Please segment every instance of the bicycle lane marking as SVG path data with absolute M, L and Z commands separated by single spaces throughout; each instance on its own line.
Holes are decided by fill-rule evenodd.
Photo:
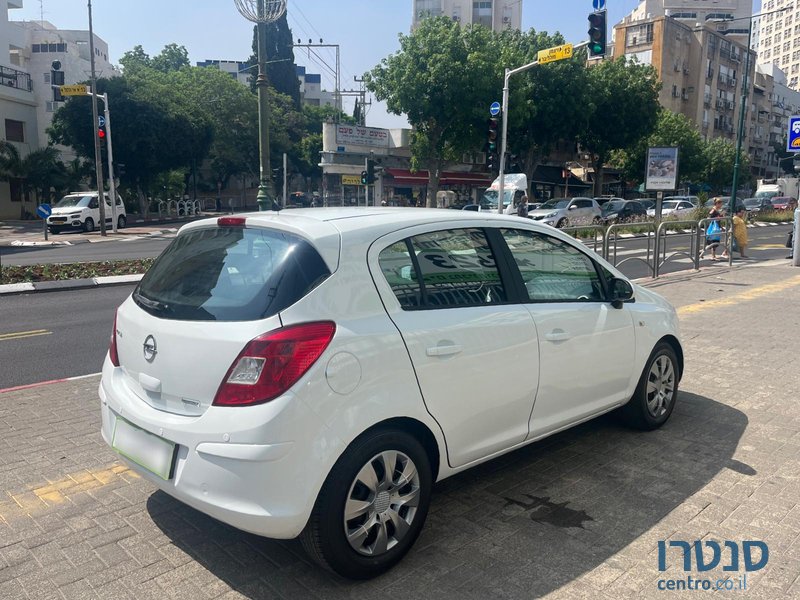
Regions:
M 735 305 L 744 302 L 753 300 L 790 289 L 800 285 L 800 275 L 799 275 L 777 283 L 767 284 L 753 288 L 744 292 L 739 293 L 723 298 L 683 306 L 677 309 L 677 312 L 680 317 L 698 313 L 710 309 Z

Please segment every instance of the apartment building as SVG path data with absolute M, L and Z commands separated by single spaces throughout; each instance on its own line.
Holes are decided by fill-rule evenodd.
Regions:
M 247 63 L 239 61 L 211 59 L 195 63 L 199 67 L 215 67 L 224 72 L 229 74 L 233 78 L 243 85 L 250 85 L 250 80 L 251 76 L 257 76 L 257 69 Z
M 759 18 L 757 41 L 755 47 L 758 53 L 760 63 L 767 63 L 774 64 L 787 74 L 789 88 L 800 89 L 800 5 L 793 0 L 763 0 L 761 4 L 762 12 L 778 11 L 787 7 L 787 10 L 766 15 Z
M 420 22 L 426 18 L 436 16 L 446 16 L 464 25 L 471 24 L 479 24 L 499 32 L 505 29 L 521 29 L 522 7 L 522 0 L 412 0 L 412 30 L 418 26 Z
M 23 4 L 22 0 L 0 0 L 0 139 L 10 142 L 23 157 L 39 147 L 37 112 L 37 103 L 30 73 L 19 62 L 17 53 L 23 50 L 26 44 L 24 31 L 8 20 L 10 10 L 22 8 Z M 12 177 L 9 181 L 0 181 L 0 218 L 21 218 L 25 206 L 22 181 Z
M 642 20 L 662 16 L 667 16 L 693 24 L 705 24 L 714 25 L 726 21 L 733 21 L 724 25 L 729 35 L 748 35 L 749 27 L 749 18 L 752 14 L 752 0 L 642 0 L 638 6 L 633 10 L 630 16 L 633 20 Z
M 741 99 L 740 93 L 746 68 L 749 91 L 743 143 L 750 156 L 753 174 L 757 176 L 774 176 L 778 168 L 773 145 L 781 135 L 792 106 L 800 106 L 800 99 L 795 100 L 780 70 L 759 68 L 757 77 L 755 52 L 747 49 L 746 42 L 737 35 L 729 36 L 721 23 L 698 22 L 661 16 L 635 20 L 632 14 L 614 28 L 615 56 L 635 57 L 640 63 L 649 64 L 655 68 L 662 83 L 659 100 L 665 108 L 684 115 L 695 124 L 704 139 L 723 138 L 733 142 L 736 138 Z
M 300 88 L 301 100 L 303 104 L 315 106 L 336 106 L 336 94 L 322 89 L 321 75 L 307 72 L 306 67 L 300 66 L 296 66 L 296 74 L 300 83 Z

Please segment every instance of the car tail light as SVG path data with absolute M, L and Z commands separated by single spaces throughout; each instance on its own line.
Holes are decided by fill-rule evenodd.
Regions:
M 117 341 L 117 336 L 116 332 L 117 328 L 117 315 L 115 312 L 114 322 L 109 344 L 109 350 L 108 348 L 109 357 L 112 363 L 115 367 L 119 367 L 120 363 L 118 354 Z
M 283 328 L 258 337 L 250 341 L 230 367 L 214 398 L 213 404 L 219 406 L 247 406 L 264 403 L 281 395 L 299 380 L 318 359 L 332 340 L 336 327 L 333 322 L 314 322 Z
M 246 223 L 246 219 L 243 217 L 221 217 L 217 219 L 217 225 L 220 227 L 245 227 Z

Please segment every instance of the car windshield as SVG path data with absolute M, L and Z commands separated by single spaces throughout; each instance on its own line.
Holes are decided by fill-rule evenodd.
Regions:
M 676 209 L 679 203 L 679 201 L 673 200 L 671 201 L 664 201 L 662 205 L 662 210 L 665 209 Z
M 86 195 L 69 195 L 64 197 L 55 204 L 55 207 L 59 208 L 66 207 L 87 207 L 92 200 L 92 196 Z
M 775 197 L 771 198 L 771 203 L 774 204 L 784 204 L 788 203 L 788 198 L 782 197 Z
M 610 201 L 603 205 L 601 209 L 602 214 L 607 214 L 619 212 L 624 206 L 626 202 L 620 201 Z
M 263 319 L 276 314 L 301 298 L 330 274 L 322 258 L 310 243 L 300 237 L 281 231 L 259 228 L 221 227 L 194 230 L 178 236 L 149 269 L 134 292 L 133 299 L 144 310 L 157 317 L 178 320 L 213 321 L 245 321 Z
M 759 206 L 761 202 L 761 198 L 748 198 L 743 201 L 744 205 L 747 207 L 755 207 Z
M 544 203 L 538 208 L 542 209 L 558 209 L 565 208 L 569 205 L 569 200 L 563 199 L 558 200 L 551 200 Z
M 776 191 L 757 191 L 756 193 L 756 197 L 761 198 L 771 198 L 779 195 L 780 192 Z

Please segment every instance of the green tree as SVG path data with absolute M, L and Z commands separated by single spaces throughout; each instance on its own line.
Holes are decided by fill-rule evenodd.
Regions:
M 657 122 L 659 112 L 658 93 L 660 85 L 654 67 L 633 62 L 621 57 L 614 60 L 606 60 L 588 69 L 588 90 L 586 98 L 586 110 L 582 129 L 578 137 L 581 144 L 593 154 L 593 163 L 595 174 L 595 195 L 602 195 L 603 167 L 610 157 L 612 151 L 628 148 L 639 140 L 651 134 Z
M 705 166 L 704 143 L 695 125 L 683 115 L 661 107 L 655 128 L 651 134 L 638 140 L 628 149 L 613 153 L 612 160 L 621 166 L 626 179 L 639 183 L 644 180 L 645 166 L 648 147 L 665 146 L 679 146 L 679 175 L 682 180 L 696 182 L 702 178 Z
M 178 71 L 182 69 L 190 66 L 187 49 L 183 46 L 172 43 L 165 46 L 159 55 L 153 57 L 150 63 L 151 68 L 164 72 Z
M 730 188 L 735 161 L 736 151 L 734 143 L 721 138 L 716 138 L 707 142 L 704 147 L 705 167 L 703 174 L 704 180 L 714 191 L 721 192 Z M 750 182 L 750 176 L 749 159 L 743 150 L 740 155 L 740 166 L 739 171 L 742 175 L 738 182 L 740 186 L 747 186 Z
M 124 53 L 120 61 L 126 75 L 131 71 L 143 68 L 150 68 L 152 64 L 150 56 L 144 51 L 142 45 L 136 45 L 133 49 Z
M 441 175 L 447 161 L 459 161 L 463 153 L 479 146 L 485 135 L 486 107 L 502 85 L 502 76 L 498 66 L 499 47 L 497 35 L 485 27 L 463 27 L 447 17 L 427 18 L 409 35 L 399 35 L 400 51 L 388 57 L 364 76 L 367 88 L 373 92 L 378 100 L 385 100 L 389 111 L 395 114 L 406 114 L 414 130 L 412 137 L 412 168 L 428 168 L 429 178 L 427 206 L 434 207 Z
M 584 121 L 586 88 L 588 76 L 585 65 L 585 51 L 580 51 L 573 59 L 560 61 L 536 67 L 524 73 L 510 78 L 510 89 L 508 119 L 508 153 L 520 156 L 530 182 L 538 165 L 560 140 L 574 140 L 580 132 Z M 539 50 L 560 45 L 566 42 L 560 33 L 537 32 L 532 29 L 526 33 L 510 30 L 505 31 L 500 41 L 503 47 L 501 64 L 510 65 L 514 67 L 529 63 L 535 59 Z
M 266 74 L 268 83 L 277 91 L 290 97 L 296 110 L 300 110 L 301 101 L 299 80 L 297 76 L 293 48 L 293 37 L 287 21 L 287 15 L 285 11 L 282 16 L 274 22 L 267 24 L 265 29 L 267 49 L 266 56 Z M 258 51 L 257 36 L 257 26 L 253 30 L 252 54 L 247 62 L 251 76 L 251 89 L 255 92 L 255 82 L 257 74 L 257 55 Z
M 786 150 L 787 144 L 787 136 L 784 135 L 781 142 L 773 142 L 771 145 L 778 161 L 778 164 L 783 173 L 789 175 L 796 175 L 794 159 L 797 157 L 797 153 L 793 152 L 789 152 Z

